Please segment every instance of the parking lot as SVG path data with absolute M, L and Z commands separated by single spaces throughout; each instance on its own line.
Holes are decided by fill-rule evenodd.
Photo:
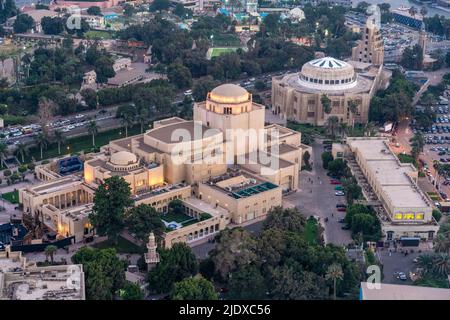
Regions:
M 418 130 L 422 131 L 425 139 L 425 144 L 422 157 L 421 158 L 424 162 L 425 166 L 425 170 L 431 181 L 434 182 L 437 178 L 437 174 L 433 168 L 433 164 L 436 162 L 443 164 L 450 164 L 450 108 L 446 105 L 438 105 L 431 108 L 436 114 L 433 125 L 429 128 L 422 128 L 414 129 L 414 134 Z M 450 178 L 446 181 L 438 181 L 444 186 L 450 186 Z M 442 196 L 446 198 L 443 194 Z

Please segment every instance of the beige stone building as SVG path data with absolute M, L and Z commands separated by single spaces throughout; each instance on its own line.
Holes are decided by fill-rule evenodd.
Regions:
M 298 190 L 302 158 L 301 133 L 274 124 L 265 126 L 265 107 L 253 102 L 251 94 L 237 85 L 226 84 L 213 89 L 207 96 L 205 101 L 194 104 L 194 119 L 189 121 L 176 117 L 156 121 L 151 129 L 142 134 L 112 141 L 97 154 L 84 155 L 84 177 L 74 175 L 62 177 L 55 173 L 56 166 L 50 164 L 37 167 L 37 178 L 44 180 L 41 184 L 20 190 L 19 196 L 25 212 L 39 217 L 46 226 L 62 237 L 75 236 L 76 241 L 80 241 L 93 233 L 89 220 L 94 194 L 99 185 L 112 176 L 120 176 L 129 184 L 134 205 L 147 204 L 162 213 L 162 220 L 169 230 L 163 236 L 164 247 L 170 247 L 177 242 L 195 243 L 211 236 L 230 225 L 237 225 L 263 219 L 271 208 L 282 205 L 282 193 Z M 169 213 L 169 203 L 174 200 L 182 200 L 184 210 L 180 217 Z
M 432 203 L 417 185 L 418 171 L 412 164 L 402 164 L 389 148 L 388 141 L 384 138 L 366 138 L 348 138 L 344 153 L 346 158 L 350 161 L 355 161 L 354 165 L 361 171 L 376 196 L 382 207 L 377 211 L 382 226 L 383 238 L 386 241 L 399 240 L 405 237 L 419 238 L 423 240 L 432 240 L 440 227 L 432 216 Z M 333 149 L 338 149 L 332 153 L 342 152 L 342 146 L 333 145 Z
M 379 28 L 373 18 L 368 18 L 365 28 L 362 35 L 362 39 L 358 42 L 357 46 L 352 49 L 352 60 L 361 62 L 368 63 L 380 66 L 383 65 L 384 59 L 384 45 L 382 36 Z
M 27 261 L 20 251 L 12 252 L 8 245 L 5 251 L 0 252 L 0 300 L 85 300 L 85 289 L 83 265 L 61 265 L 41 267 L 36 266 L 35 262 Z
M 272 112 L 285 119 L 307 124 L 323 126 L 329 117 L 334 116 L 341 122 L 351 125 L 355 123 L 363 123 L 368 121 L 370 100 L 379 88 L 386 86 L 390 74 L 382 68 L 368 63 L 353 61 L 343 61 L 330 57 L 323 57 L 308 62 L 302 67 L 301 72 L 272 77 Z M 330 100 L 331 111 L 327 114 L 323 107 L 321 98 L 325 94 Z M 357 105 L 356 113 L 352 113 L 349 107 L 349 101 L 354 101 Z

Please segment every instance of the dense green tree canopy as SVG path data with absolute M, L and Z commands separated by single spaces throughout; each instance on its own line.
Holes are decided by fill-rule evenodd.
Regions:
M 213 284 L 209 281 L 202 277 L 196 277 L 194 278 L 188 278 L 184 279 L 179 282 L 175 283 L 170 297 L 174 300 L 218 300 L 218 295 L 214 288 Z
M 71 259 L 74 264 L 82 264 L 85 277 L 86 296 L 88 300 L 113 300 L 118 290 L 122 288 L 125 282 L 125 274 L 126 262 L 119 259 L 116 255 L 115 249 L 95 249 L 88 247 L 83 247 L 74 254 Z
M 114 241 L 116 241 L 119 234 L 123 229 L 125 217 L 124 213 L 126 208 L 131 206 L 133 203 L 131 199 L 131 193 L 129 185 L 122 177 L 114 176 L 113 177 L 105 179 L 104 183 L 99 186 L 94 195 L 94 203 L 93 210 L 89 217 L 90 221 L 100 235 L 106 235 Z
M 129 231 L 135 234 L 137 238 L 141 240 L 146 241 L 150 232 L 154 232 L 156 235 L 161 236 L 165 229 L 165 225 L 161 220 L 161 214 L 156 211 L 154 207 L 146 204 L 140 204 L 139 206 L 131 208 L 126 215 L 126 225 Z
M 15 33 L 24 33 L 28 31 L 33 27 L 34 23 L 34 21 L 32 17 L 26 14 L 18 14 L 16 18 L 13 25 L 13 29 Z
M 184 243 L 176 243 L 169 250 L 164 249 L 160 250 L 160 262 L 150 271 L 148 275 L 150 290 L 160 293 L 165 293 L 170 292 L 173 288 L 173 284 L 189 277 L 196 275 L 198 271 L 198 262 L 190 247 Z

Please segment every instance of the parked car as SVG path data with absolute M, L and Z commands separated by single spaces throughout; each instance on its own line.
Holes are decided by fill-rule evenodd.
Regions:
M 330 184 L 335 185 L 341 184 L 341 182 L 340 181 L 335 179 L 331 179 L 330 182 Z
M 336 191 L 335 194 L 337 196 L 345 196 L 345 192 L 341 191 Z
M 350 226 L 349 225 L 345 225 L 340 228 L 343 230 L 349 230 L 350 228 Z
M 344 223 L 345 221 L 346 220 L 342 218 L 337 221 L 340 223 Z

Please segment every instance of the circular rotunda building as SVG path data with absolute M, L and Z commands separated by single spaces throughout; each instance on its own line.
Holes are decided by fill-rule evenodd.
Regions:
M 366 122 L 368 118 L 368 111 L 371 98 L 378 88 L 379 78 L 381 72 L 380 68 L 371 64 L 353 61 L 344 61 L 331 57 L 323 57 L 308 62 L 303 65 L 300 72 L 280 76 L 272 78 L 272 112 L 283 118 L 301 123 L 306 123 L 314 125 L 324 125 L 330 116 L 336 116 L 342 122 L 349 124 Z M 330 112 L 326 113 L 322 105 L 322 98 L 325 94 L 330 100 Z M 349 101 L 354 101 L 358 105 L 357 110 L 354 114 L 349 110 Z

